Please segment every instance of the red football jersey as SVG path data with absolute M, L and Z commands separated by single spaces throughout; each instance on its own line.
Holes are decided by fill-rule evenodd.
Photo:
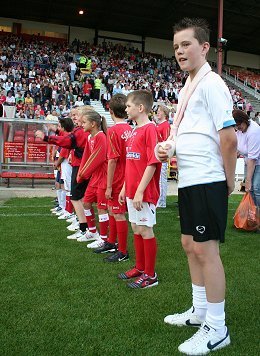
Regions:
M 70 149 L 62 148 L 60 152 L 60 157 L 67 159 L 68 159 L 70 153 Z
M 166 141 L 168 139 L 170 132 L 170 125 L 168 121 L 162 121 L 164 122 L 160 123 L 156 126 L 158 137 L 158 141 L 161 142 Z
M 132 129 L 128 123 L 124 122 L 119 122 L 112 127 L 108 129 L 107 134 L 108 143 L 107 152 L 108 160 L 113 159 L 117 159 L 116 166 L 113 179 L 112 188 L 112 192 L 120 192 L 125 180 L 126 151 L 127 141 L 131 135 Z
M 44 141 L 48 142 L 48 143 L 57 145 L 61 147 L 72 149 L 73 149 L 74 152 L 72 156 L 72 161 L 71 165 L 74 166 L 80 166 L 80 164 L 83 152 L 86 142 L 89 133 L 84 131 L 82 127 L 76 127 L 72 132 L 64 136 L 57 136 L 53 135 L 44 137 Z
M 126 197 L 133 199 L 147 166 L 156 164 L 156 169 L 154 175 L 144 191 L 143 200 L 145 202 L 152 203 L 156 205 L 160 194 L 159 187 L 159 183 L 161 167 L 161 163 L 155 158 L 154 149 L 158 141 L 156 128 L 153 123 L 149 123 L 140 127 L 136 127 L 132 132 L 131 138 L 128 141 L 127 145 L 126 166 L 125 181 Z
M 105 134 L 101 130 L 94 136 L 89 135 L 84 151 L 78 174 L 77 181 L 79 182 L 90 179 L 89 185 L 93 187 L 98 187 L 106 190 L 107 168 L 107 159 L 106 155 L 107 151 L 107 139 Z

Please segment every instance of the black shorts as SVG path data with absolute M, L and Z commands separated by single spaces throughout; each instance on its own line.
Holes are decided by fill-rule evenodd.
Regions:
M 77 165 L 77 167 L 73 166 L 72 168 L 71 185 L 71 200 L 75 200 L 76 201 L 81 200 L 84 196 L 88 183 L 88 181 L 84 181 L 81 183 L 77 183 L 77 176 L 79 168 Z
M 225 239 L 225 231 L 227 222 L 228 202 L 228 193 L 226 181 L 197 185 L 178 189 L 178 197 L 181 229 L 181 233 L 187 235 L 192 235 L 195 242 L 202 242 L 210 240 L 218 240 L 223 243 Z

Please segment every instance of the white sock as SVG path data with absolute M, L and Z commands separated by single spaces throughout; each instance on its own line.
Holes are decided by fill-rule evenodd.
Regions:
M 219 303 L 215 303 L 207 302 L 207 308 L 208 308 L 206 316 L 206 323 L 213 328 L 220 334 L 224 336 L 226 332 L 225 321 L 225 310 L 224 312 L 225 304 L 225 299 L 224 301 Z
M 206 316 L 207 310 L 207 304 L 206 291 L 205 286 L 199 286 L 192 284 L 192 290 L 193 304 L 194 310 L 195 308 L 194 314 L 196 314 L 200 319 L 204 321 Z
M 66 204 L 66 192 L 65 190 L 61 190 L 60 197 L 61 195 L 61 203 L 60 207 L 61 206 L 63 210 L 65 210 Z
M 61 194 L 62 190 L 60 189 L 58 189 L 57 192 L 58 203 L 61 208 Z

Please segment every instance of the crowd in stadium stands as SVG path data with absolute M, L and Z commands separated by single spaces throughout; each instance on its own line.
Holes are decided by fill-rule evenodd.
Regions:
M 174 115 L 174 106 L 178 101 L 179 92 L 185 83 L 186 75 L 179 71 L 174 59 L 167 59 L 161 56 L 148 53 L 143 53 L 133 48 L 127 48 L 120 44 L 114 44 L 106 42 L 95 46 L 75 39 L 70 46 L 65 42 L 55 42 L 39 40 L 37 36 L 25 37 L 10 34 L 0 37 L 0 116 L 3 116 L 3 105 L 16 106 L 16 117 L 23 119 L 45 119 L 56 120 L 62 116 L 67 116 L 72 106 L 90 105 L 90 99 L 101 100 L 104 107 L 108 111 L 108 103 L 112 96 L 117 93 L 127 94 L 134 90 L 141 89 L 152 90 L 154 102 L 162 102 L 169 108 L 173 110 L 169 117 L 171 122 Z M 253 108 L 246 97 L 242 97 L 241 93 L 230 87 L 235 107 L 246 111 L 254 118 Z

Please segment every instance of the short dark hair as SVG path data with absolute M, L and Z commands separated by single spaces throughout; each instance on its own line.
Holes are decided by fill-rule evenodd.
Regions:
M 113 112 L 115 116 L 115 117 L 123 119 L 124 118 L 127 116 L 126 113 L 126 102 L 127 98 L 126 95 L 122 94 L 115 94 L 111 99 L 109 102 L 109 107 Z
M 63 129 L 67 132 L 71 132 L 73 130 L 74 126 L 74 124 L 71 118 L 69 117 L 63 117 L 59 119 L 60 124 Z
M 198 40 L 199 44 L 202 44 L 206 42 L 209 42 L 210 36 L 210 31 L 208 22 L 204 19 L 200 18 L 190 18 L 186 17 L 184 18 L 174 25 L 173 29 L 173 33 L 176 34 L 176 33 L 186 29 L 191 28 L 194 30 L 194 37 Z
M 234 119 L 236 123 L 237 124 L 246 123 L 247 127 L 250 125 L 250 117 L 243 111 L 239 109 L 234 109 L 232 113 Z
M 153 104 L 153 96 L 151 92 L 147 90 L 136 90 L 132 92 L 130 92 L 127 96 L 127 100 L 129 99 L 136 105 L 140 105 L 141 103 L 144 107 L 147 114 L 152 110 Z

